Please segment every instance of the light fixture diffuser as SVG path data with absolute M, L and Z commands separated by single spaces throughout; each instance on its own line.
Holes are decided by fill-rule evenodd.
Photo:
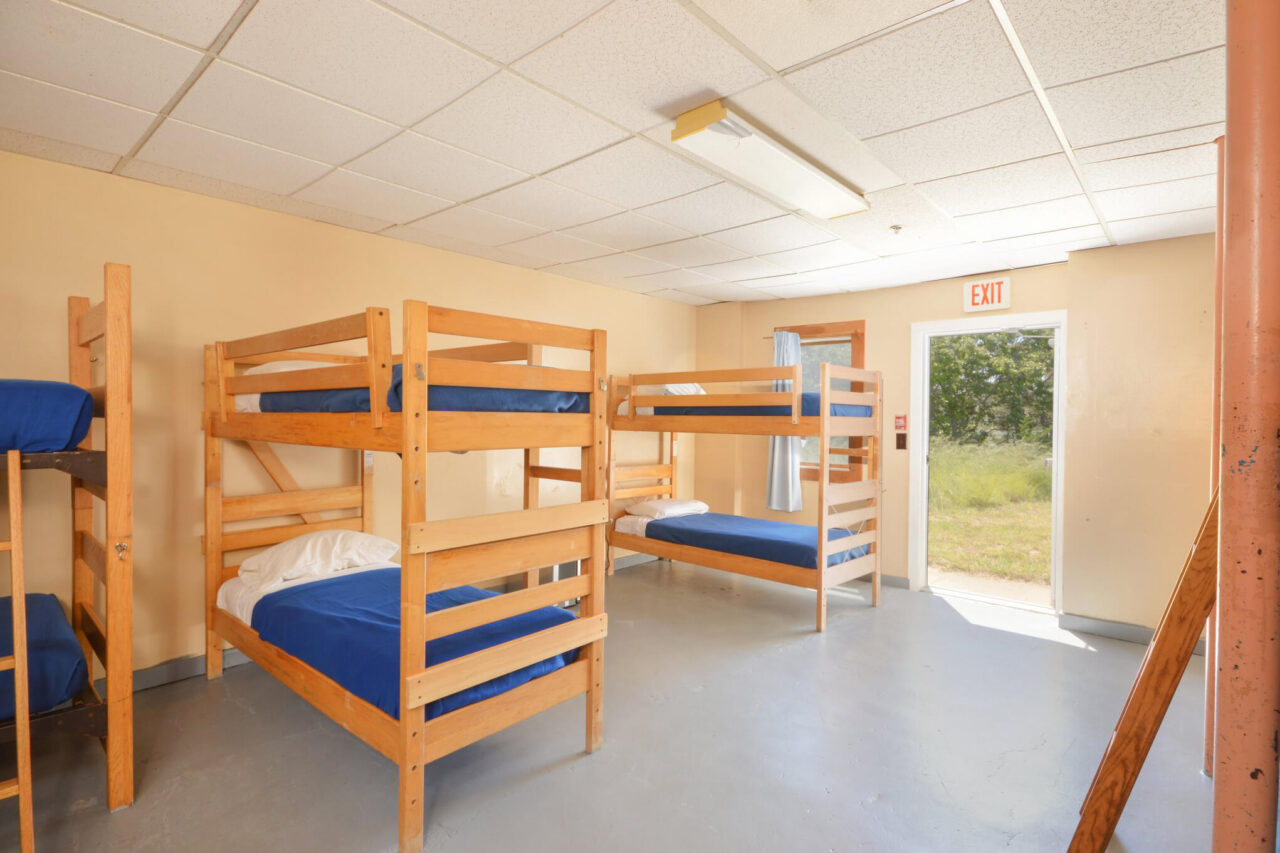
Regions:
M 678 116 L 671 140 L 700 159 L 764 193 L 785 202 L 791 209 L 803 211 L 820 218 L 831 219 L 867 210 L 869 205 L 859 193 L 791 151 L 716 100 Z

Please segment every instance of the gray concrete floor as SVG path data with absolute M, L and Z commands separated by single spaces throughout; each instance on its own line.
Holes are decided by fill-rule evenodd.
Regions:
M 1066 848 L 1081 800 L 1140 661 L 1141 646 L 1060 631 L 1051 617 L 972 601 L 887 588 L 880 610 L 872 611 L 858 595 L 832 596 L 827 633 L 811 633 L 813 596 L 786 587 L 677 564 L 652 563 L 621 570 L 609 583 L 605 748 L 593 755 L 583 754 L 583 702 L 574 700 L 429 766 L 426 796 L 429 851 L 1059 851 Z M 37 843 L 40 851 L 331 851 L 349 853 L 395 849 L 396 775 L 393 766 L 252 664 L 232 669 L 217 683 L 194 678 L 137 695 L 137 798 L 133 807 L 108 816 L 104 807 L 102 751 L 93 743 L 64 740 L 39 743 L 35 752 Z M 1110 850 L 1169 852 L 1208 849 L 1212 786 L 1199 772 L 1203 660 L 1195 658 L 1149 758 Z M 0 849 L 16 849 L 16 810 L 0 804 Z

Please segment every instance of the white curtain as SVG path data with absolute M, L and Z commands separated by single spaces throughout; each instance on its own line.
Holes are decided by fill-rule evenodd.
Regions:
M 770 438 L 767 492 L 767 505 L 770 509 L 784 511 L 797 511 L 802 509 L 802 493 L 800 475 L 801 437 L 775 437 Z M 774 366 L 788 366 L 801 364 L 801 343 L 799 335 L 793 332 L 778 331 L 774 333 Z M 790 380 L 774 381 L 774 391 L 792 392 Z

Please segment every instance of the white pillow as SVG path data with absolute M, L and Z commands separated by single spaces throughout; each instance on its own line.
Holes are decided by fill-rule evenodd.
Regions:
M 335 366 L 326 362 L 304 361 L 271 361 L 246 369 L 243 375 L 254 375 L 279 373 L 307 369 L 314 369 Z M 260 413 L 260 393 L 236 395 L 235 400 L 236 412 Z
M 663 393 L 667 395 L 702 395 L 706 394 L 705 389 L 700 385 L 696 383 L 671 383 L 663 386 Z
M 245 582 L 261 589 L 306 576 L 322 577 L 356 567 L 386 561 L 400 549 L 398 543 L 376 536 L 357 531 L 345 530 L 324 530 L 303 534 L 273 546 L 244 560 L 238 574 Z
M 663 499 L 655 499 L 630 504 L 625 508 L 628 514 L 658 519 L 705 513 L 709 512 L 709 506 L 703 502 L 695 500 Z

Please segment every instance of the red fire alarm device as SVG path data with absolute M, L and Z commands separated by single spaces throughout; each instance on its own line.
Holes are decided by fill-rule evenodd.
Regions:
M 895 415 L 894 422 L 896 431 L 907 431 L 907 415 Z

